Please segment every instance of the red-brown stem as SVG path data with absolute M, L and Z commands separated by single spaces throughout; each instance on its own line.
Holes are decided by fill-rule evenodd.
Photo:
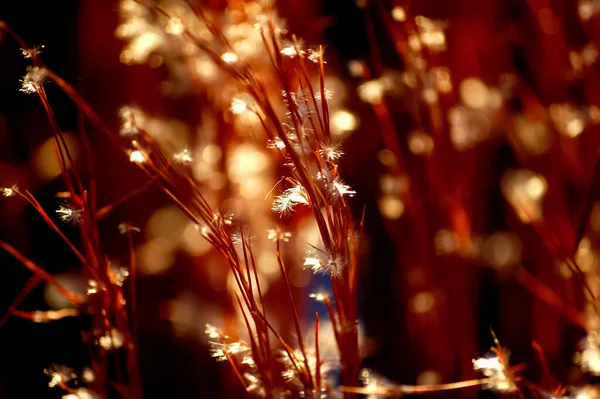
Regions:
M 75 305 L 81 305 L 85 300 L 79 295 L 65 288 L 59 283 L 47 272 L 32 261 L 24 256 L 17 250 L 6 242 L 0 241 L 0 247 L 9 253 L 27 268 L 38 276 L 43 280 L 52 285 L 55 286 L 59 293 L 67 298 L 72 303 Z
M 95 214 L 95 218 L 101 218 L 105 216 L 112 211 L 117 207 L 132 198 L 150 188 L 155 182 L 155 178 L 147 181 L 132 191 L 126 194 L 109 204 L 108 204 L 97 210 Z
M 60 381 L 57 385 L 59 388 L 72 395 L 79 396 L 77 393 L 77 391 L 69 386 L 64 382 Z
M 317 397 L 319 397 L 321 393 L 321 364 L 319 348 L 319 317 L 318 312 L 315 315 L 315 349 L 316 365 L 315 369 L 316 391 Z
M 247 387 L 245 380 L 240 373 L 235 362 L 232 357 L 227 354 L 226 355 L 227 359 L 231 366 L 234 372 L 234 373 L 242 385 L 244 389 L 245 391 Z
M 574 259 L 570 257 L 564 257 L 563 260 L 568 266 L 572 272 L 577 271 L 580 275 L 584 276 L 583 283 L 584 290 L 585 290 L 592 300 L 590 302 L 598 315 L 600 316 L 600 308 L 596 296 L 589 283 L 587 278 L 585 278 L 585 274 Z
M 266 319 L 267 316 L 261 288 L 254 256 L 251 245 L 248 245 L 248 249 L 250 254 L 254 276 L 255 279 L 261 305 L 262 313 Z M 262 329 L 265 340 L 265 344 L 266 354 L 265 352 L 266 361 L 270 362 L 272 358 L 271 348 L 270 341 L 270 336 L 269 332 L 267 328 Z
M 539 358 L 543 370 L 549 385 L 550 391 L 553 391 L 556 384 L 556 380 L 551 372 L 549 367 L 547 361 L 545 354 L 542 347 L 535 341 L 532 341 L 532 345 L 536 352 Z
M 129 293 L 131 324 L 132 335 L 134 343 L 137 349 L 137 325 L 136 320 L 137 311 L 136 286 L 137 272 L 135 250 L 131 228 L 126 228 L 126 232 L 129 249 L 129 275 L 128 279 L 129 287 Z
M 56 119 L 49 105 L 42 83 L 36 86 L 36 91 L 43 104 L 45 110 L 48 116 L 54 132 L 57 145 L 59 148 L 59 153 L 61 168 L 67 185 L 74 201 L 76 199 L 68 171 L 64 155 L 60 150 L 61 144 L 64 148 L 64 150 L 69 160 L 71 167 L 74 168 L 74 164 L 72 160 L 65 141 Z M 4 30 L 11 35 L 14 39 L 22 48 L 28 51 L 35 66 L 44 68 L 47 72 L 51 73 L 39 59 L 35 50 L 28 46 L 26 42 L 3 21 L 0 21 L 0 30 Z M 81 193 L 83 193 L 83 187 L 74 170 L 73 171 Z
M 128 358 L 129 377 L 131 380 L 131 384 L 132 394 L 134 398 L 142 398 L 141 379 L 140 379 L 138 363 L 138 336 L 137 313 L 136 284 L 137 272 L 135 250 L 131 228 L 126 227 L 126 232 L 129 248 L 129 291 L 130 311 L 129 315 L 130 323 L 132 347 L 130 348 L 131 352 Z
M 329 114 L 328 104 L 325 97 L 325 85 L 324 81 L 325 77 L 324 66 L 324 60 L 323 55 L 324 51 L 322 45 L 320 45 L 319 48 L 320 55 L 319 60 L 319 74 L 322 104 L 324 123 L 323 121 L 324 129 L 324 134 L 328 137 L 330 137 L 330 133 Z
M 76 256 L 83 265 L 87 265 L 87 260 L 83 255 L 74 245 L 62 232 L 41 206 L 41 205 L 29 191 L 25 191 L 25 195 L 16 189 L 15 193 L 25 200 L 37 211 L 51 229 L 58 234 L 61 239 L 66 243 Z
M 342 385 L 349 385 L 356 384 L 360 369 L 360 357 L 358 343 L 358 336 L 356 328 L 354 327 L 350 330 L 341 332 L 340 337 L 342 344 L 340 348 L 340 358 L 342 365 Z
M 324 302 L 328 310 L 328 311 L 333 328 L 336 341 L 338 348 L 341 348 L 341 340 L 339 335 L 340 329 L 339 325 L 333 305 L 331 300 L 328 296 L 324 300 Z
M 81 182 L 77 176 L 74 163 L 70 155 L 68 148 L 61 131 L 54 113 L 49 103 L 43 86 L 41 84 L 35 89 L 43 105 L 52 129 L 58 152 L 62 173 L 69 192 L 71 193 L 72 200 L 77 202 L 78 205 L 84 205 L 78 203 L 84 190 Z M 73 174 L 77 185 L 78 192 L 76 192 L 69 172 L 70 170 Z M 67 165 L 67 158 L 69 161 L 69 165 Z
M 307 381 L 304 383 L 307 384 L 306 388 L 312 388 L 312 379 L 305 348 L 301 330 L 299 320 L 298 314 L 295 305 L 287 272 L 283 263 L 280 250 L 280 242 L 278 238 L 276 240 L 276 255 L 280 269 L 286 285 L 288 296 L 293 313 L 293 318 L 296 331 L 301 352 L 303 356 L 306 370 Z
M 267 368 L 263 367 L 263 360 L 258 352 L 253 332 L 248 319 L 246 315 L 241 301 L 239 297 L 236 292 L 236 298 L 248 332 L 253 355 L 254 355 L 254 359 L 257 364 L 257 369 L 260 374 L 263 381 L 267 386 L 271 386 L 271 383 L 268 377 L 266 372 Z M 266 391 L 270 393 L 270 389 Z M 249 311 L 251 309 L 248 307 Z
M 8 311 L 0 320 L 0 329 L 4 325 L 12 313 L 12 312 L 29 293 L 41 281 L 41 277 L 35 274 L 30 277 L 15 299 L 13 301 L 9 307 Z
M 304 61 L 305 56 L 301 52 L 297 45 L 297 39 L 295 35 L 292 35 L 292 38 L 295 50 L 298 55 L 298 57 L 301 68 L 302 73 L 311 96 L 311 97 L 320 127 L 323 134 L 327 133 L 326 132 L 324 121 L 319 112 L 317 101 L 314 91 L 312 87 L 308 73 Z M 324 96 L 324 92 L 322 89 L 321 94 L 321 102 L 327 102 Z M 316 134 L 317 132 L 313 122 L 313 128 Z M 309 116 L 312 124 L 312 119 L 309 112 Z
M 67 146 L 59 127 L 54 113 L 48 101 L 43 87 L 39 86 L 37 90 L 53 130 L 54 135 L 57 141 L 58 150 L 61 163 L 63 177 L 71 194 L 71 198 L 81 210 L 83 217 L 83 221 L 80 225 L 80 231 L 84 248 L 89 259 L 93 262 L 92 266 L 95 270 L 94 275 L 106 284 L 107 294 L 104 298 L 107 307 L 113 307 L 116 316 L 119 314 L 117 305 L 115 304 L 112 286 L 107 278 L 105 269 L 107 264 L 98 261 L 101 257 L 97 239 L 97 232 L 95 228 L 95 220 L 87 207 L 86 198 L 86 193 L 80 180 L 77 175 Z M 65 153 L 71 165 L 71 170 L 77 184 L 78 193 L 75 191 L 65 159 Z M 117 322 L 121 319 L 117 317 Z
M 256 316 L 261 320 L 274 335 L 283 347 L 285 352 L 295 368 L 299 375 L 301 374 L 301 370 L 297 362 L 296 356 L 294 355 L 293 350 L 285 341 L 277 331 L 264 316 L 260 313 L 256 311 Z
M 480 379 L 477 379 L 444 384 L 424 385 L 420 386 L 402 385 L 394 385 L 389 388 L 382 388 L 375 392 L 369 388 L 349 387 L 345 386 L 341 387 L 343 392 L 362 394 L 375 394 L 385 396 L 399 396 L 405 394 L 422 394 L 434 392 L 453 390 L 462 389 L 470 387 L 480 386 L 500 381 L 496 378 L 484 378 Z
M 561 251 L 561 247 L 559 239 L 541 223 L 532 223 L 532 226 L 547 247 L 551 250 L 553 254 L 566 263 L 569 268 L 573 273 L 576 272 L 581 275 L 585 275 L 575 260 L 571 256 L 565 255 L 564 251 Z M 593 300 L 591 302 L 597 314 L 600 315 L 600 309 L 597 302 L 596 297 L 587 280 L 588 279 L 583 279 L 583 285 L 584 289 Z M 530 219 L 534 220 L 534 218 L 530 216 Z
M 585 317 L 576 309 L 567 304 L 550 288 L 530 273 L 523 267 L 519 267 L 515 273 L 516 280 L 525 288 L 534 294 L 538 298 L 552 307 L 573 323 L 578 326 L 585 329 L 586 325 Z
M 252 276 L 250 272 L 250 263 L 248 259 L 248 255 L 247 246 L 248 244 L 244 236 L 243 227 L 240 227 L 240 237 L 242 241 L 242 250 L 244 261 L 246 268 L 246 279 L 248 282 L 248 296 L 252 304 L 256 304 L 255 303 L 253 292 Z
M 87 171 L 89 175 L 88 180 L 89 203 L 90 213 L 95 214 L 97 210 L 97 202 L 96 191 L 97 187 L 96 180 L 96 173 L 94 165 L 94 161 L 92 145 L 85 126 L 85 116 L 82 111 L 78 109 L 78 128 L 86 155 Z
M 45 68 L 48 78 L 58 85 L 59 87 L 76 105 L 90 120 L 110 141 L 114 145 L 120 150 L 123 150 L 119 143 L 110 130 L 92 108 L 81 96 L 73 86 L 68 83 L 62 78 L 51 70 L 47 68 Z
M 92 263 L 91 266 L 94 271 L 94 276 L 98 278 L 105 285 L 106 293 L 102 298 L 104 309 L 112 309 L 116 318 L 118 328 L 123 326 L 123 318 L 119 317 L 120 313 L 118 306 L 115 302 L 114 290 L 106 271 L 107 265 L 102 259 L 96 238 L 95 222 L 94 217 L 87 208 L 84 189 L 73 168 L 73 172 L 77 182 L 80 195 L 76 193 L 70 178 L 69 172 L 64 165 L 63 170 L 63 176 L 71 194 L 71 198 L 76 201 L 77 205 L 81 207 L 84 219 L 80 226 L 80 230 L 85 252 Z M 62 134 L 53 111 L 47 99 L 43 87 L 39 87 L 38 92 L 56 137 L 62 138 Z M 65 163 L 62 151 L 65 152 L 72 166 L 74 166 L 63 138 L 63 149 L 59 151 L 62 163 Z M 66 85 L 68 89 L 72 92 L 85 103 L 77 91 L 71 85 Z M 107 331 L 110 331 L 110 323 L 106 314 L 103 321 Z M 48 76 L 57 76 L 48 70 L 47 72 Z M 56 81 L 62 81 L 61 77 L 56 77 Z
M 3 21 L 0 20 L 0 30 L 4 30 L 5 31 L 12 36 L 14 40 L 18 43 L 20 47 L 24 49 L 31 50 L 25 41 Z
M 244 262 L 246 266 L 246 278 L 248 282 L 248 294 L 249 302 L 253 307 L 254 309 L 258 310 L 258 307 L 256 303 L 252 280 L 252 276 L 250 272 L 251 264 L 248 258 L 248 250 L 249 244 L 244 235 L 242 228 L 240 228 L 240 232 L 242 243 L 242 250 L 244 258 Z M 261 350 L 260 354 L 264 355 L 266 359 L 261 359 L 261 361 L 269 361 L 266 357 L 266 341 L 261 338 L 265 335 L 260 332 L 264 330 L 258 328 L 259 325 L 255 323 L 256 327 L 256 332 L 259 346 Z M 248 331 L 250 331 L 250 326 L 248 322 L 247 325 Z M 251 339 L 254 343 L 254 338 L 251 333 Z M 254 357 L 258 357 L 258 352 Z
M 14 316 L 30 320 L 36 322 L 40 322 L 44 323 L 52 321 L 59 320 L 66 317 L 72 317 L 77 316 L 80 314 L 77 308 L 62 308 L 64 309 L 45 311 L 24 311 L 13 309 L 10 311 Z
M 264 108 L 265 112 L 273 121 L 280 137 L 286 146 L 286 148 L 292 148 L 292 151 L 288 151 L 289 155 L 296 166 L 301 182 L 308 194 L 312 204 L 313 212 L 319 228 L 325 247 L 329 253 L 337 254 L 336 241 L 331 238 L 329 228 L 336 232 L 333 225 L 328 227 L 324 220 L 320 210 L 319 203 L 316 199 L 315 189 L 312 184 L 312 180 L 306 175 L 303 166 L 293 148 L 289 144 L 285 133 L 281 133 L 276 115 L 271 115 L 272 111 L 268 99 L 264 99 L 263 103 L 270 107 Z M 339 341 L 341 354 L 348 359 L 343 371 L 343 381 L 353 383 L 356 378 L 358 371 L 360 359 L 358 353 L 358 342 L 350 342 L 357 339 L 357 333 L 352 332 L 344 332 L 342 339 Z M 348 295 L 344 294 L 345 290 L 333 281 L 333 286 L 334 295 L 337 300 L 336 305 L 340 319 L 345 326 L 347 321 L 345 314 L 344 304 L 349 307 L 350 319 L 354 319 L 354 310 L 355 304 L 348 302 L 355 300 Z M 289 83 L 280 68 L 281 62 L 281 55 L 278 51 L 277 42 L 272 34 L 272 44 L 275 50 L 273 54 L 269 51 L 273 64 L 285 91 L 291 93 Z M 292 115 L 298 129 L 298 121 L 297 110 L 292 107 L 292 102 L 288 102 L 288 108 Z M 269 49 L 269 47 L 263 34 L 263 40 L 267 49 Z M 324 97 L 324 90 L 322 85 L 322 94 Z M 349 320 L 350 324 L 356 321 Z M 271 26 L 271 33 L 274 31 Z M 336 231 L 341 232 L 341 228 Z M 342 225 L 334 225 L 339 227 Z

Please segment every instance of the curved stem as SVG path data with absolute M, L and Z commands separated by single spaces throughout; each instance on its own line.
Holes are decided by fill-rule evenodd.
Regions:
M 398 396 L 404 394 L 420 394 L 434 392 L 454 390 L 494 383 L 500 381 L 496 378 L 485 378 L 481 379 L 477 379 L 443 384 L 423 385 L 405 385 L 395 384 L 388 387 L 342 387 L 343 392 L 362 394 L 366 394 L 388 396 Z

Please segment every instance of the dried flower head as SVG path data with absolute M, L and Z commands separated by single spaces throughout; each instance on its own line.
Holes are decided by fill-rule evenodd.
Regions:
M 186 148 L 173 155 L 173 160 L 181 164 L 191 164 L 193 161 L 193 159 L 189 150 L 189 149 Z
M 245 346 L 240 342 L 234 342 L 230 344 L 225 342 L 209 341 L 210 349 L 209 351 L 211 356 L 215 358 L 218 361 L 225 361 L 230 357 L 228 356 L 235 355 L 247 351 L 247 346 Z
M 59 206 L 59 207 L 56 211 L 59 215 L 61 221 L 70 224 L 76 224 L 80 222 L 82 214 L 82 210 L 75 209 L 70 203 L 64 203 L 64 204 Z
M 282 95 L 285 103 L 289 106 L 295 106 L 296 109 L 302 121 L 306 120 L 310 114 L 314 113 L 314 104 L 311 95 L 310 91 L 299 86 L 296 92 L 290 92 L 282 91 Z M 291 118 L 292 114 L 289 110 L 286 115 Z M 316 92 L 315 97 L 316 99 Z
M 251 393 L 259 397 L 263 397 L 266 392 L 260 378 L 257 373 L 253 373 L 245 372 L 244 377 L 247 383 L 246 390 Z
M 138 150 L 134 150 L 129 153 L 129 156 L 130 162 L 138 164 L 142 164 L 146 162 L 146 157 L 144 153 L 142 151 Z
M 119 114 L 121 119 L 120 135 L 126 137 L 132 136 L 138 134 L 139 132 L 138 128 L 143 121 L 144 121 L 145 117 L 141 110 L 136 107 L 128 106 L 124 106 L 119 110 Z
M 212 339 L 221 338 L 225 336 L 222 334 L 218 328 L 210 324 L 206 324 L 205 333 L 210 338 Z
M 315 255 L 313 251 L 309 251 L 309 252 L 305 258 L 304 257 L 304 262 L 303 266 L 306 268 L 311 268 L 315 273 L 318 272 L 322 271 L 324 268 L 324 263 L 321 259 L 321 258 Z
M 345 184 L 338 179 L 334 181 L 333 182 L 333 186 L 334 190 L 333 193 L 336 194 L 336 193 L 340 196 L 354 196 L 356 193 L 356 191 L 352 190 L 351 187 Z
M 43 68 L 35 66 L 37 67 L 28 67 L 26 75 L 21 79 L 20 78 L 21 86 L 20 91 L 24 93 L 29 94 L 37 92 L 40 87 L 47 76 L 47 71 Z
M 53 365 L 43 371 L 51 379 L 48 384 L 49 387 L 54 387 L 59 385 L 64 384 L 78 377 L 74 370 L 66 366 L 60 365 Z
M 276 138 L 272 140 L 268 140 L 267 144 L 267 148 L 272 149 L 277 149 L 281 150 L 285 148 L 285 145 L 283 141 L 279 138 Z
M 115 349 L 121 348 L 124 342 L 124 338 L 121 332 L 114 328 L 113 328 L 105 334 L 99 337 L 96 343 L 105 350 L 108 351 Z
M 324 50 L 320 49 L 309 49 L 308 52 L 308 58 L 310 61 L 318 64 L 323 57 Z M 327 62 L 323 60 L 324 65 Z
M 323 96 L 324 96 L 325 100 L 329 100 L 333 99 L 334 93 L 332 90 L 325 88 L 322 93 L 319 91 L 315 93 L 315 98 L 317 101 L 321 101 Z
M 340 149 L 341 143 L 338 139 L 327 144 L 323 144 L 319 152 L 322 157 L 330 161 L 335 161 L 342 157 L 345 153 Z
M 346 196 L 351 197 L 355 195 L 356 191 L 352 190 L 351 187 L 342 182 L 339 176 L 335 176 L 332 172 L 325 167 L 320 171 L 316 174 L 316 180 L 323 185 L 323 189 L 328 196 L 328 198 L 332 203 Z
M 316 274 L 327 274 L 333 277 L 339 277 L 344 269 L 347 265 L 347 259 L 342 255 L 332 255 L 323 252 L 323 256 L 327 259 L 323 260 L 314 250 L 309 250 L 305 256 L 303 265 L 305 268 L 309 268 Z
M 243 249 L 244 245 L 248 246 L 253 238 L 249 233 L 248 229 L 244 228 L 241 226 L 236 226 L 235 230 L 231 234 L 231 239 L 232 243 L 236 249 Z
M 87 295 L 92 295 L 97 293 L 99 288 L 99 285 L 97 281 L 93 280 L 89 279 L 91 280 L 88 280 L 87 289 Z
M 487 377 L 495 379 L 486 385 L 488 389 L 500 392 L 515 392 L 517 388 L 510 373 L 509 366 L 507 363 L 508 354 L 502 351 L 499 357 L 499 348 L 494 348 L 494 353 L 488 356 L 476 359 L 473 360 L 473 366 L 475 371 L 479 371 Z
M 308 366 L 311 375 L 314 376 L 317 369 L 317 363 L 316 348 L 314 338 L 307 337 L 315 337 L 309 333 L 305 335 L 307 339 L 305 345 L 304 351 L 296 350 L 289 354 L 284 351 L 280 351 L 279 362 L 283 368 L 281 372 L 282 377 L 289 383 L 300 385 L 301 378 L 299 374 L 299 369 L 304 370 Z M 319 356 L 319 365 L 320 377 L 322 385 L 321 387 L 334 385 L 333 381 L 329 381 L 332 372 L 338 369 L 339 365 L 339 353 L 336 345 L 331 346 L 326 343 L 335 341 L 332 328 L 326 323 L 320 326 L 329 331 L 325 333 L 327 336 L 320 339 Z M 299 367 L 294 366 L 294 361 Z
M 575 362 L 579 364 L 584 372 L 588 373 L 595 376 L 600 376 L 600 335 L 595 331 L 590 331 L 586 337 L 580 342 L 581 352 L 575 356 Z
M 10 187 L 0 187 L 0 191 L 3 196 L 6 197 L 10 197 L 15 196 L 18 190 L 18 189 L 17 185 L 14 185 Z
M 228 354 L 232 355 L 236 355 L 241 353 L 248 352 L 250 349 L 246 344 L 241 341 L 235 341 L 228 344 L 226 349 Z
M 34 46 L 32 49 L 20 48 L 22 56 L 26 59 L 30 59 L 40 54 L 45 49 L 45 45 L 41 45 L 37 46 Z
M 305 51 L 301 49 L 297 49 L 291 44 L 292 45 L 288 45 L 281 50 L 280 52 L 281 54 L 290 58 L 295 58 L 299 54 L 303 56 L 305 53 Z
M 274 199 L 272 206 L 272 210 L 276 213 L 286 215 L 291 213 L 297 205 L 310 205 L 307 193 L 301 185 L 298 184 L 293 187 L 287 189 L 281 194 Z
M 392 383 L 386 378 L 380 374 L 370 369 L 363 369 L 360 373 L 360 379 L 363 385 L 365 390 L 364 394 L 365 394 L 367 399 L 377 399 L 383 395 L 389 395 L 393 390 L 394 384 Z
M 132 225 L 128 223 L 121 223 L 118 225 L 119 233 L 122 234 L 126 234 L 130 232 L 140 232 L 141 230 L 140 228 Z
M 123 266 L 119 266 L 121 267 L 113 267 L 113 281 L 116 286 L 122 287 L 124 283 L 130 275 L 129 270 L 129 269 Z

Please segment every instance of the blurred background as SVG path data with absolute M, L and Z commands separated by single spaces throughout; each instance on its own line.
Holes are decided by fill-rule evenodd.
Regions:
M 597 52 L 599 0 L 382 1 L 288 0 L 275 3 L 281 18 L 287 21 L 288 30 L 312 45 L 325 45 L 329 88 L 333 89 L 332 123 L 343 143 L 342 176 L 357 193 L 351 202 L 357 221 L 365 210 L 359 301 L 362 329 L 363 364 L 398 382 L 428 384 L 477 378 L 471 363 L 493 345 L 491 329 L 511 352 L 512 363 L 527 363 L 526 376 L 537 381 L 546 379 L 535 344 L 540 346 L 551 370 L 562 383 L 577 384 L 587 381 L 572 360 L 579 340 L 598 320 L 589 309 L 582 285 L 587 282 L 595 292 L 600 224 L 596 178 L 600 118 Z M 271 215 L 269 202 L 262 199 L 283 173 L 280 161 L 254 140 L 262 134 L 220 109 L 231 100 L 227 84 L 211 76 L 209 63 L 197 66 L 198 80 L 192 79 L 166 59 L 149 56 L 148 65 L 133 65 L 122 53 L 125 42 L 114 37 L 121 20 L 118 1 L 63 1 L 59 3 L 32 0 L 26 3 L 5 1 L 0 6 L 0 16 L 31 45 L 45 45 L 42 56 L 47 66 L 76 86 L 115 132 L 120 128 L 120 107 L 133 104 L 143 110 L 150 130 L 165 132 L 167 142 L 188 142 L 202 164 L 193 170 L 211 200 L 247 220 L 257 235 L 279 223 L 293 231 L 288 258 L 301 257 L 304 242 L 314 242 L 315 230 L 301 211 L 290 222 Z M 100 221 L 102 248 L 116 264 L 127 260 L 127 242 L 116 227 L 125 220 L 143 230 L 134 237 L 140 264 L 138 295 L 141 372 L 145 398 L 239 397 L 244 393 L 232 383 L 230 369 L 209 356 L 204 330 L 206 322 L 236 330 L 235 303 L 227 288 L 231 281 L 218 255 L 198 239 L 186 218 L 153 186 L 121 205 Z M 52 217 L 63 201 L 55 195 L 65 189 L 51 143 L 51 131 L 38 98 L 19 92 L 19 81 L 29 64 L 11 38 L 0 36 L 0 187 L 15 184 L 32 192 Z M 81 342 L 87 321 L 83 316 L 41 324 L 11 316 L 0 330 L 0 397 L 61 397 L 63 393 L 49 386 L 43 370 L 56 363 L 81 370 L 88 363 L 87 346 Z M 77 260 L 34 210 L 16 198 L 1 198 L 0 203 L 0 239 L 12 244 L 73 290 L 85 293 L 86 283 L 78 269 Z M 98 204 L 107 204 L 148 181 L 90 127 L 94 158 L 86 160 L 76 133 L 79 118 L 76 107 L 51 83 L 46 86 L 59 123 L 81 165 L 91 160 L 98 173 Z M 0 313 L 2 317 L 31 274 L 3 251 L 0 255 Z M 307 296 L 316 289 L 327 288 L 327 279 L 312 275 L 298 263 L 290 275 L 309 327 L 315 311 L 324 314 Z M 285 295 L 271 251 L 264 249 L 261 269 L 275 317 L 284 326 L 289 315 L 275 304 Z M 18 307 L 26 311 L 67 306 L 56 292 L 40 284 Z M 579 325 L 551 304 L 557 297 L 585 316 Z M 241 7 L 242 1 L 206 1 L 218 16 L 227 7 Z M 495 397 L 492 393 L 467 390 L 437 397 Z M 563 258 L 573 257 L 584 272 L 574 274 Z M 76 243 L 79 233 L 67 225 L 63 231 Z M 263 181 L 257 193 L 243 183 Z

